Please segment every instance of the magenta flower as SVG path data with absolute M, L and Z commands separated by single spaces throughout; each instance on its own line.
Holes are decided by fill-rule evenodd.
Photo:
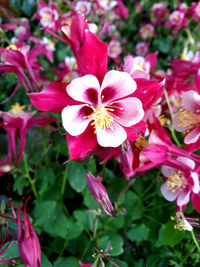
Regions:
M 94 127 L 94 131 L 97 137 L 98 144 L 104 147 L 117 147 L 125 141 L 127 137 L 124 127 L 129 127 L 141 121 L 144 115 L 141 101 L 134 97 L 127 97 L 136 90 L 136 83 L 127 73 L 111 70 L 105 76 L 101 86 L 100 85 L 98 79 L 92 75 L 87 75 L 73 80 L 70 85 L 67 86 L 67 92 L 74 100 L 79 101 L 76 105 L 65 107 L 62 112 L 62 120 L 63 126 L 68 133 L 73 136 L 77 136 L 84 133 L 87 127 L 90 126 Z
M 87 263 L 85 264 L 80 261 L 79 260 L 80 267 L 90 267 L 94 264 L 92 263 Z M 96 266 L 98 267 L 98 265 Z
M 161 186 L 161 192 L 165 198 L 169 201 L 174 201 L 175 199 L 177 204 L 180 208 L 181 207 L 185 205 L 189 202 L 191 192 L 193 194 L 198 194 L 200 190 L 199 181 L 199 176 L 196 169 L 195 162 L 192 160 L 185 157 L 177 157 L 177 167 L 174 163 L 174 166 L 163 165 L 162 168 L 162 173 L 167 179 L 165 183 Z
M 109 199 L 106 188 L 104 187 L 99 179 L 95 177 L 89 172 L 90 173 L 86 174 L 86 179 L 89 191 L 90 191 L 94 198 L 100 205 L 107 215 L 112 216 L 114 215 L 113 207 L 112 204 Z
M 41 250 L 39 240 L 31 223 L 26 213 L 26 209 L 27 203 L 29 199 L 27 199 L 25 203 L 23 214 L 24 214 L 24 229 L 22 229 L 21 224 L 20 211 L 20 207 L 21 201 L 18 208 L 17 226 L 18 224 L 18 245 L 19 249 L 20 257 L 22 261 L 25 265 L 27 267 L 41 267 Z

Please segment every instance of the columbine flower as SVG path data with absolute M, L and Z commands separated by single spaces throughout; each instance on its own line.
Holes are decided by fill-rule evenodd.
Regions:
M 17 224 L 18 229 L 17 232 L 18 245 L 20 257 L 22 261 L 26 267 L 41 267 L 41 250 L 39 241 L 34 229 L 26 213 L 26 211 L 27 203 L 30 198 L 28 198 L 25 203 L 24 208 L 23 214 L 24 216 L 23 225 L 24 223 L 24 228 L 22 228 L 21 223 L 21 218 L 20 214 L 21 208 L 20 209 L 21 204 L 21 200 L 18 209 L 18 216 L 16 216 L 14 209 L 11 202 L 10 200 L 10 204 L 14 218 Z
M 200 112 L 199 114 L 200 108 L 200 95 L 196 92 L 194 90 L 190 90 L 190 91 L 185 92 L 182 97 L 182 105 L 184 109 L 183 110 L 178 112 L 175 117 L 173 122 L 175 130 L 179 132 L 186 131 L 188 131 L 187 132 L 184 139 L 184 143 L 187 144 L 192 144 L 198 141 L 200 137 Z
M 103 209 L 107 215 L 112 216 L 114 215 L 113 207 L 112 204 L 109 199 L 106 188 L 104 187 L 99 179 L 95 177 L 90 173 L 89 173 L 87 174 L 86 175 L 86 179 L 89 191 L 90 191 L 94 198 L 100 205 Z
M 194 161 L 185 157 L 177 157 L 177 166 L 174 165 L 174 167 L 169 166 L 165 165 L 162 166 L 162 173 L 167 179 L 165 183 L 161 186 L 161 191 L 163 195 L 168 201 L 172 201 L 176 200 L 177 205 L 180 207 L 185 205 L 189 202 L 190 194 L 198 194 L 200 190 L 199 182 L 199 178 L 198 174 L 195 169 L 196 168 L 195 163 Z
M 85 132 L 86 128 L 90 126 L 94 127 L 94 131 L 97 137 L 97 142 L 104 147 L 117 147 L 125 141 L 127 137 L 124 127 L 129 127 L 139 122 L 143 118 L 144 114 L 141 101 L 134 97 L 127 97 L 136 90 L 136 83 L 127 73 L 111 70 L 105 76 L 101 86 L 100 85 L 98 79 L 92 75 L 86 75 L 80 78 L 75 79 L 66 88 L 68 95 L 77 101 L 77 105 L 69 106 L 65 107 L 62 112 L 62 120 L 63 126 L 68 133 L 73 136 L 77 136 Z
M 58 20 L 59 16 L 57 9 L 57 8 L 56 4 L 52 3 L 49 4 L 49 5 L 42 1 L 39 1 L 38 4 L 39 9 L 38 13 L 35 14 L 36 18 L 39 19 L 42 25 L 42 26 L 47 27 L 51 29 L 55 29 L 56 27 L 56 21 Z

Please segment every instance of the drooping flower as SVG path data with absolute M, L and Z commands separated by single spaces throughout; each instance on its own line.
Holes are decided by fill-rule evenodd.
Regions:
M 83 134 L 87 127 L 94 127 L 94 131 L 97 137 L 98 144 L 104 147 L 117 147 L 125 141 L 127 137 L 124 127 L 129 127 L 141 121 L 144 115 L 141 101 L 134 97 L 127 97 L 136 90 L 136 84 L 132 78 L 127 73 L 111 70 L 105 76 L 101 86 L 100 85 L 98 79 L 92 75 L 87 75 L 73 80 L 70 85 L 68 85 L 66 89 L 69 96 L 77 101 L 77 105 L 69 106 L 65 107 L 62 112 L 62 118 L 63 126 L 68 133 L 73 136 L 77 136 Z
M 99 178 L 97 178 L 90 173 L 86 174 L 86 179 L 88 187 L 89 190 L 94 198 L 100 205 L 107 215 L 112 216 L 114 215 L 113 207 L 112 204 L 109 199 L 106 188 L 103 186 Z

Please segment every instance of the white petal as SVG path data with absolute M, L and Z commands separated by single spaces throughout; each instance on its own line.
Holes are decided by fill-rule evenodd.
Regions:
M 131 77 L 128 73 L 119 71 L 112 70 L 112 71 L 107 72 L 104 78 L 101 88 L 101 92 L 104 98 L 102 100 L 103 103 L 105 103 L 127 96 L 131 94 L 135 91 L 137 86 L 136 83 Z
M 106 129 L 102 128 L 97 131 L 97 140 L 100 146 L 105 147 L 117 147 L 119 146 L 126 140 L 127 136 L 126 132 L 119 124 L 114 121 L 113 120 L 112 125 L 113 129 Z
M 194 182 L 193 191 L 195 194 L 198 194 L 200 190 L 199 181 L 199 177 L 197 173 L 196 172 L 192 172 L 191 175 L 192 178 Z
M 189 167 L 189 168 L 194 169 L 195 167 L 195 162 L 192 160 L 186 157 L 182 157 L 181 156 L 177 157 L 177 160 L 182 163 Z
M 172 192 L 172 191 L 167 189 L 167 183 L 165 182 L 161 187 L 160 189 L 162 194 L 165 198 L 166 199 L 169 201 L 174 201 L 177 197 L 179 193 L 179 191 Z
M 178 197 L 177 198 L 177 204 L 178 206 L 182 206 L 188 203 L 189 201 L 191 191 L 190 193 L 190 191 L 186 189 L 186 190 L 181 191 Z
M 74 79 L 67 87 L 66 89 L 68 94 L 75 100 L 87 103 L 96 104 L 98 103 L 98 98 L 100 87 L 98 79 L 95 76 L 91 75 L 85 75 L 85 76 L 78 78 Z
M 82 109 L 86 106 L 84 105 L 76 105 L 72 106 L 68 106 L 63 109 L 61 115 L 62 119 L 62 123 L 64 128 L 70 135 L 75 136 L 79 135 L 84 132 L 88 125 L 91 120 L 91 118 L 84 118 L 84 114 L 82 113 Z

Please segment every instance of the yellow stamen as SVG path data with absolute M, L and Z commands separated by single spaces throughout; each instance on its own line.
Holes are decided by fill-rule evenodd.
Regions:
M 193 229 L 193 228 L 190 224 L 186 219 L 182 211 L 178 211 L 180 212 L 177 212 L 175 217 L 171 217 L 171 219 L 176 221 L 176 225 L 174 225 L 175 230 L 176 229 L 183 230 L 192 231 Z
M 184 110 L 180 112 L 177 116 L 178 122 L 178 126 L 192 128 L 199 123 L 199 117 L 198 115 L 191 112 L 187 110 Z
M 42 20 L 47 21 L 51 21 L 52 17 L 51 14 L 46 13 L 42 15 Z
M 7 50 L 11 49 L 14 50 L 18 50 L 17 46 L 14 44 L 9 45 L 6 49 Z
M 94 111 L 92 115 L 89 116 L 92 116 L 93 121 L 91 125 L 93 125 L 95 129 L 95 132 L 97 132 L 101 129 L 103 128 L 105 131 L 105 129 L 109 129 L 113 130 L 113 125 L 112 127 L 113 119 L 113 118 L 108 112 L 109 109 L 108 109 L 104 107 L 100 106 L 96 108 L 93 108 L 92 106 L 93 111 Z
M 136 147 L 141 149 L 142 148 L 146 147 L 148 145 L 148 141 L 142 136 L 141 136 L 139 137 L 138 137 L 135 143 L 135 145 Z
M 23 104 L 22 107 L 19 103 L 15 103 L 17 104 L 11 106 L 11 110 L 9 112 L 11 115 L 18 116 L 22 114 L 24 109 L 25 109 L 25 107 Z
M 181 191 L 186 187 L 187 183 L 182 171 L 178 170 L 176 173 L 176 171 L 172 170 L 169 175 L 169 176 L 167 180 L 167 189 L 173 192 L 177 192 L 175 191 L 179 190 Z

